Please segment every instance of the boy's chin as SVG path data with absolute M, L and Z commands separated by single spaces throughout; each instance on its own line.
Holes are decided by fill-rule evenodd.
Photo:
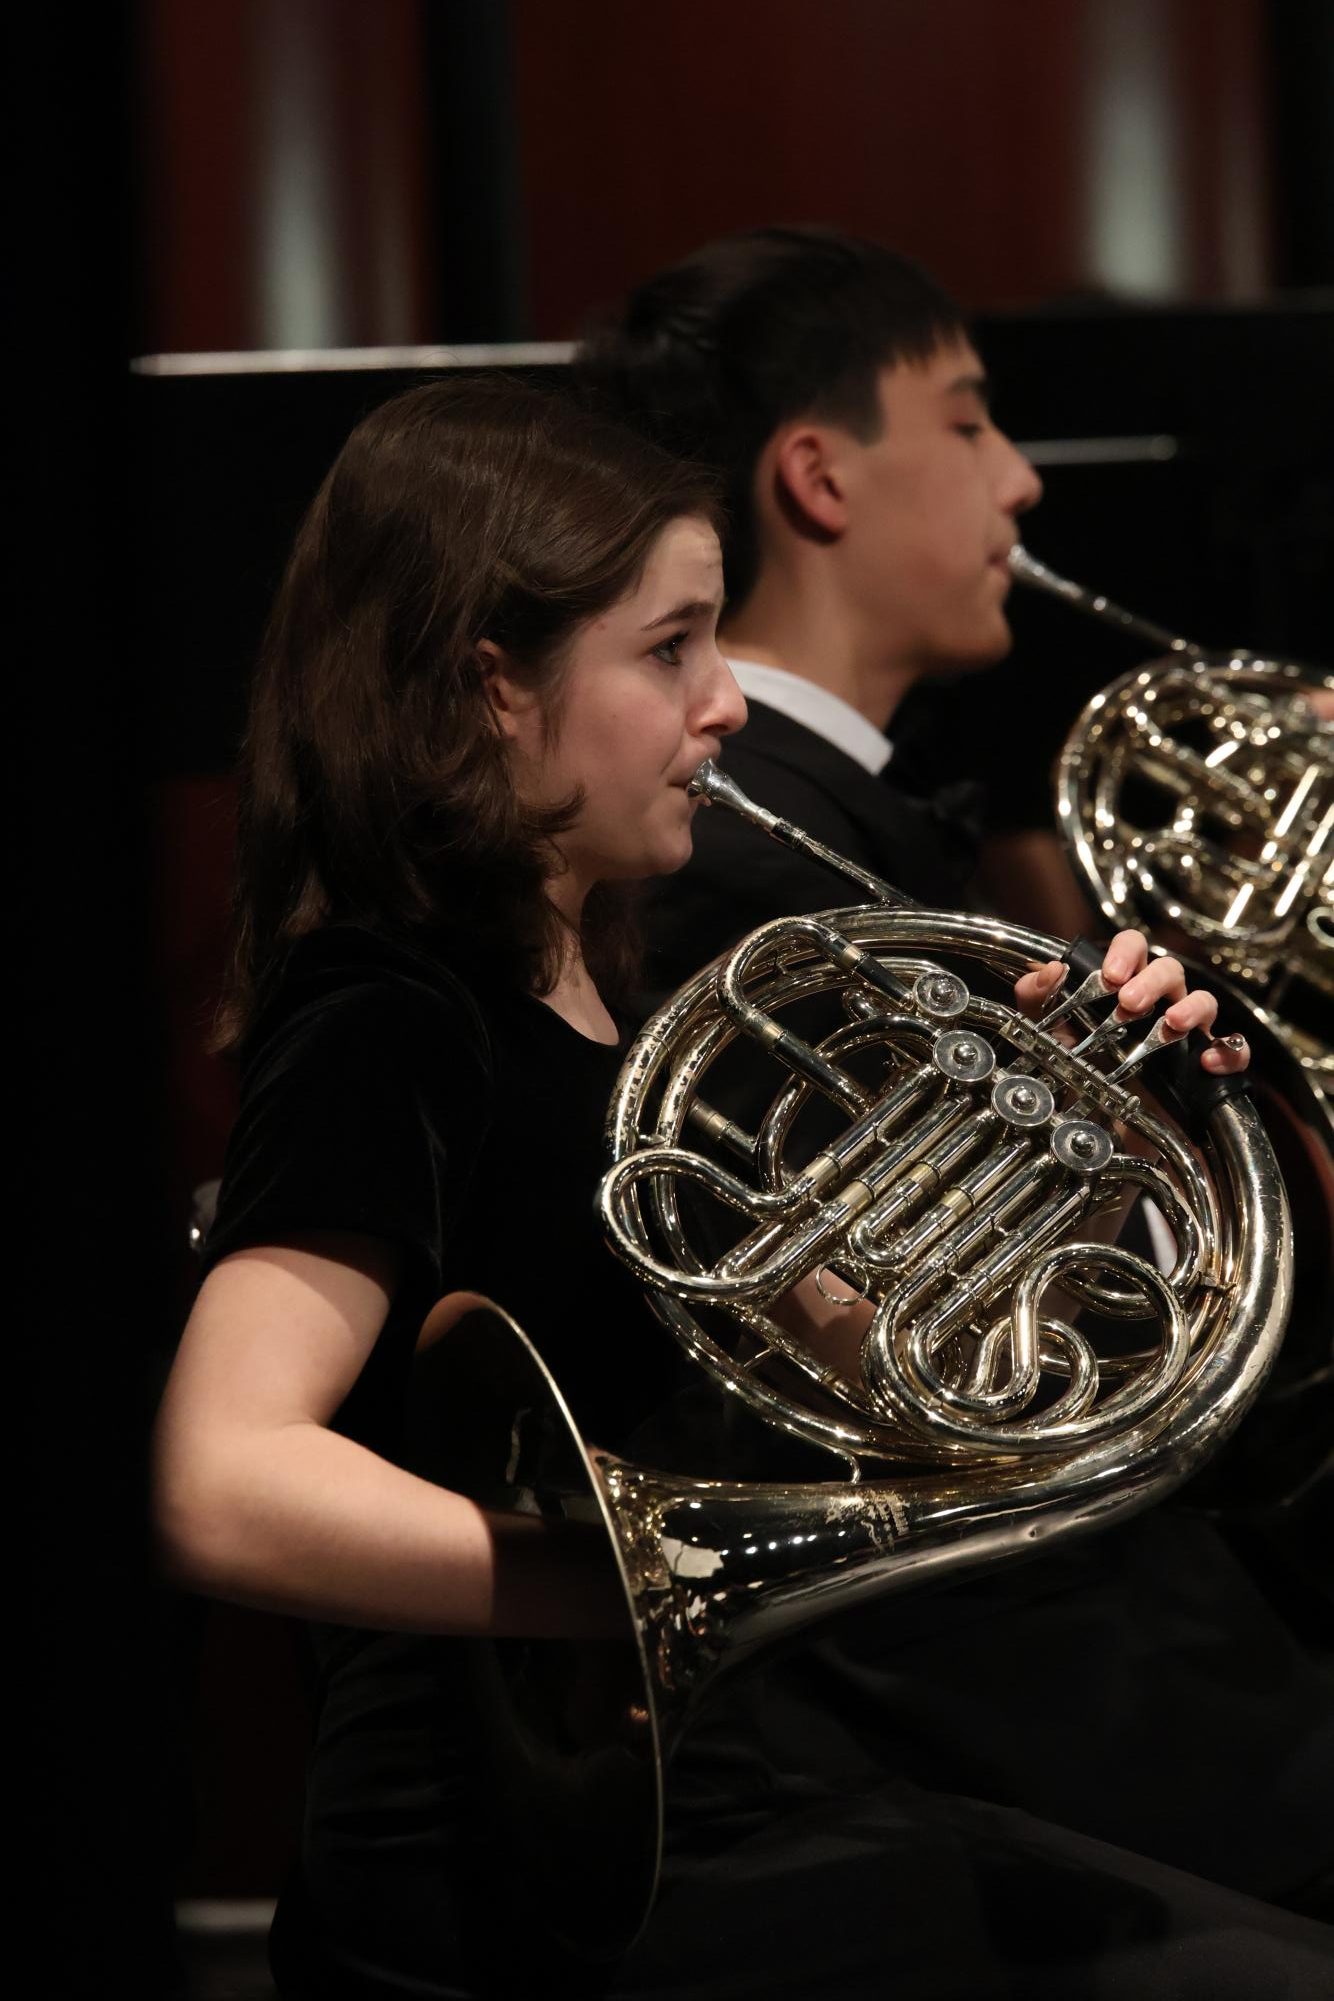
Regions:
M 1013 636 L 1007 623 L 1003 623 L 986 635 L 980 634 L 966 644 L 960 643 L 922 663 L 923 678 L 940 679 L 983 672 L 1001 663 L 1013 649 Z

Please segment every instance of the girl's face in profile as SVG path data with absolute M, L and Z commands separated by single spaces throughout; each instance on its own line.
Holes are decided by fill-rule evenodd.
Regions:
M 585 799 L 576 824 L 556 840 L 568 871 L 551 889 L 562 906 L 601 880 L 637 878 L 672 872 L 689 860 L 692 818 L 700 803 L 687 797 L 686 784 L 701 761 L 718 754 L 723 737 L 745 722 L 745 703 L 715 641 L 723 594 L 721 553 L 716 533 L 704 520 L 688 517 L 670 523 L 651 550 L 639 583 L 627 597 L 579 629 L 570 646 L 553 727 L 546 731 L 541 704 L 496 666 L 491 673 L 497 714 L 510 743 L 520 795 L 531 805 L 555 806 L 580 789 Z

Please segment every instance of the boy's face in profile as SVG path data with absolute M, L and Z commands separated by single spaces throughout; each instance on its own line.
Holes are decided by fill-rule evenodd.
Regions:
M 1017 537 L 1017 517 L 1040 499 L 1042 485 L 1034 469 L 990 419 L 982 364 L 966 339 L 943 345 L 924 363 L 900 363 L 881 371 L 880 396 L 885 422 L 880 436 L 865 444 L 844 434 L 839 457 L 849 522 L 837 549 L 842 585 L 860 620 L 876 630 L 888 656 L 923 671 L 946 671 L 995 662 L 1009 650 L 1011 636 L 1003 607 L 1011 584 L 1006 558 Z

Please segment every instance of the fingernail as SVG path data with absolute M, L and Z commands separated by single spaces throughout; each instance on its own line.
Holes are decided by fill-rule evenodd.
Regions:
M 1125 951 L 1113 951 L 1103 965 L 1104 977 L 1117 981 L 1125 979 L 1131 972 L 1135 963 L 1133 954 Z

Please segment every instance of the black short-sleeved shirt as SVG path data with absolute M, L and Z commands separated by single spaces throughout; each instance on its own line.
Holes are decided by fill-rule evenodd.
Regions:
M 538 1344 L 586 1431 L 601 1438 L 623 1431 L 656 1405 L 675 1354 L 644 1306 L 641 1294 L 603 1244 L 592 1206 L 604 1159 L 602 1125 L 624 1049 L 591 1041 L 533 997 L 467 983 L 431 957 L 351 927 L 336 927 L 301 942 L 250 1038 L 243 1072 L 241 1109 L 229 1142 L 216 1218 L 206 1245 L 206 1266 L 242 1246 L 283 1240 L 306 1230 L 347 1231 L 387 1240 L 404 1252 L 404 1277 L 375 1350 L 337 1417 L 335 1428 L 392 1457 L 396 1446 L 404 1371 L 423 1318 L 444 1291 L 469 1288 L 497 1299 Z M 604 1342 L 614 1334 L 614 1369 Z
M 334 1420 L 337 1429 L 391 1459 L 398 1457 L 411 1355 L 422 1320 L 442 1293 L 473 1289 L 501 1303 L 540 1347 L 585 1435 L 612 1444 L 663 1403 L 686 1367 L 601 1239 L 592 1204 L 604 1160 L 601 1126 L 624 1050 L 590 1041 L 535 998 L 467 983 L 430 957 L 356 929 L 335 927 L 297 946 L 247 1045 L 240 1113 L 229 1144 L 207 1265 L 244 1246 L 281 1242 L 307 1230 L 354 1232 L 393 1243 L 403 1252 L 402 1279 L 373 1352 Z M 470 1734 L 456 1642 L 316 1626 L 319 1715 L 309 1781 L 299 1919 L 285 1925 L 289 1968 L 319 1964 L 323 1982 L 372 1963 L 383 1978 L 446 1977 L 455 1952 L 456 1904 L 468 1871 Z

